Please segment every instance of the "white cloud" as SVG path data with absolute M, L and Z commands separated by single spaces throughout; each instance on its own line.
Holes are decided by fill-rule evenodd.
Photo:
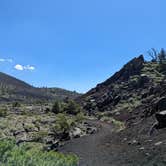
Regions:
M 20 71 L 24 70 L 24 67 L 22 65 L 18 64 L 17 65 L 16 64 L 14 68 L 17 70 L 21 70 Z
M 28 70 L 35 70 L 35 67 L 33 66 L 28 65 L 23 67 L 25 68 L 23 69 Z
M 35 70 L 35 67 L 30 65 L 28 65 L 24 66 L 19 64 L 18 64 L 13 67 L 17 70 L 23 71 L 24 70 L 32 70 L 30 71 Z
M 8 59 L 0 58 L 0 62 L 7 62 L 12 63 L 14 61 L 12 59 Z
M 31 70 L 29 71 L 35 70 L 35 67 L 31 65 L 26 65 L 16 64 L 14 67 L 15 69 L 20 71 L 27 70 Z M 9 58 L 0 58 L 0 63 L 5 63 L 5 62 L 9 63 L 13 63 L 13 59 Z

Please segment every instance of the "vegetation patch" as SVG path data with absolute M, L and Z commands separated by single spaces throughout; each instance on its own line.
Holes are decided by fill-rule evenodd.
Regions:
M 6 117 L 7 115 L 7 108 L 0 108 L 0 117 Z
M 42 149 L 40 145 L 36 144 L 23 144 L 19 146 L 16 145 L 14 140 L 1 140 L 0 143 L 0 165 L 3 166 L 76 166 L 78 162 L 78 158 L 74 155 L 65 155 L 52 151 L 47 152 Z
M 121 121 L 119 121 L 115 119 L 114 118 L 109 116 L 109 114 L 108 116 L 106 112 L 106 114 L 104 113 L 102 114 L 100 114 L 100 120 L 105 122 L 113 124 L 115 128 L 115 131 L 118 132 L 125 129 L 125 123 Z
M 52 112 L 56 114 L 61 113 L 66 113 L 72 115 L 76 115 L 82 111 L 82 109 L 77 103 L 72 100 L 66 99 L 66 100 L 62 102 L 63 101 L 56 101 L 53 105 L 51 111 L 52 109 Z

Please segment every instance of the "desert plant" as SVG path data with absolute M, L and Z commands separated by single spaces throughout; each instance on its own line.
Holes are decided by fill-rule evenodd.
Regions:
M 69 133 L 69 132 L 72 128 L 76 126 L 76 123 L 75 118 L 68 116 L 65 114 L 59 113 L 61 114 L 57 114 L 56 118 L 56 122 L 52 129 L 55 133 L 67 133 L 65 134 Z
M 53 106 L 52 108 L 52 112 L 56 114 L 60 113 L 62 111 L 60 102 L 56 101 Z
M 65 108 L 64 109 L 65 112 L 69 114 L 76 115 L 81 111 L 81 109 L 79 105 L 75 102 L 73 100 L 69 100 L 67 103 Z
M 0 165 L 3 166 L 76 166 L 78 161 L 77 157 L 74 155 L 65 155 L 52 151 L 47 152 L 42 150 L 42 148 L 38 145 L 37 147 L 37 144 L 28 144 L 26 143 L 19 146 L 16 145 L 14 140 L 0 140 Z
M 70 128 L 70 126 L 68 125 L 66 116 L 63 114 L 58 114 L 56 118 L 56 125 L 54 126 L 58 127 L 56 128 L 63 132 L 67 132 Z
M 0 108 L 0 117 L 6 117 L 7 115 L 7 108 Z
M 83 113 L 81 112 L 77 114 L 75 118 L 75 121 L 79 123 L 83 122 L 85 119 L 85 117 Z
M 18 107 L 20 107 L 22 105 L 18 102 L 13 102 L 12 105 L 13 108 Z
M 48 132 L 46 131 L 41 131 L 34 133 L 32 137 L 34 138 L 32 139 L 38 142 L 42 142 L 41 143 L 43 142 L 43 138 L 44 138 L 48 136 Z

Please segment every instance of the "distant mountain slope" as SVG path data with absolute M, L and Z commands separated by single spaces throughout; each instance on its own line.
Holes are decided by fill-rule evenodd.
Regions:
M 26 83 L 25 82 L 18 79 L 14 77 L 8 75 L 4 73 L 0 72 L 0 83 L 3 84 L 9 85 L 21 88 L 34 88 L 32 86 Z
M 32 86 L 27 83 L 16 78 L 8 75 L 4 73 L 0 72 L 0 100 L 1 102 L 6 101 L 21 101 L 30 102 L 42 100 L 43 101 L 54 100 L 56 99 L 61 100 L 67 97 L 72 98 L 72 99 L 79 96 L 79 94 L 75 92 L 73 92 L 58 88 L 37 88 Z
M 57 87 L 53 88 L 41 88 L 40 87 L 41 91 L 55 99 L 60 100 L 62 100 L 66 98 L 74 99 L 81 96 L 83 94 L 80 94 L 75 91 L 71 91 L 60 88 L 56 88 Z

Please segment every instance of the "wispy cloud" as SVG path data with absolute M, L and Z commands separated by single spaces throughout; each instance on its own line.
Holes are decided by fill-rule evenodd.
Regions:
M 18 64 L 14 66 L 15 69 L 20 71 L 27 70 L 32 70 L 30 71 L 35 70 L 35 67 L 30 65 L 26 65 L 26 66 Z
M 28 66 L 24 66 L 24 69 L 27 70 L 35 70 L 35 67 L 30 65 L 26 65 Z
M 20 71 L 24 70 L 23 66 L 19 64 L 18 64 L 13 67 L 17 70 L 21 70 Z
M 16 64 L 14 67 L 15 69 L 20 71 L 27 70 L 31 71 L 35 70 L 35 67 L 31 65 L 26 65 Z M 13 63 L 14 62 L 13 59 L 9 58 L 0 58 L 0 63 Z
M 8 59 L 0 58 L 0 62 L 7 62 L 12 63 L 13 61 L 13 59 Z

